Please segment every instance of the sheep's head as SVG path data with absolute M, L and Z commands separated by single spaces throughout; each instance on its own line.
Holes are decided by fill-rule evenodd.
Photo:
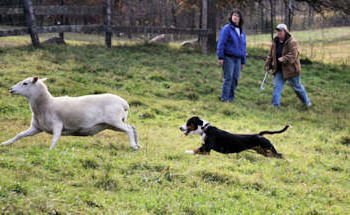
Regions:
M 13 86 L 9 89 L 11 94 L 20 95 L 28 97 L 31 97 L 37 95 L 41 88 L 43 87 L 40 87 L 44 84 L 41 82 L 47 80 L 45 79 L 39 79 L 39 77 L 35 76 L 37 77 L 31 77 L 19 82 L 15 85 Z

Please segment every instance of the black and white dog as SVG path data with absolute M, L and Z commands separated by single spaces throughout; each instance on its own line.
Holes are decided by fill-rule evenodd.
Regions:
M 186 151 L 186 153 L 195 154 L 210 154 L 211 150 L 226 154 L 231 153 L 238 153 L 245 150 L 254 150 L 258 153 L 268 157 L 282 158 L 282 154 L 278 153 L 274 147 L 269 140 L 262 136 L 266 134 L 271 134 L 282 133 L 288 129 L 289 125 L 285 126 L 282 130 L 278 131 L 263 131 L 257 134 L 232 134 L 228 132 L 224 131 L 212 126 L 207 122 L 196 116 L 189 119 L 186 124 L 180 127 L 180 130 L 186 134 L 184 135 L 194 134 L 198 134 L 201 136 L 202 146 L 199 148 L 192 151 Z

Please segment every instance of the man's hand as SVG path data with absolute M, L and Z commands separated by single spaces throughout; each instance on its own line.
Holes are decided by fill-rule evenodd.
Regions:
M 218 63 L 220 67 L 221 66 L 223 65 L 223 59 L 219 59 Z
M 269 71 L 271 68 L 268 66 L 266 66 L 265 69 L 267 71 Z
M 241 71 L 244 69 L 245 65 L 246 64 L 241 64 Z
M 278 58 L 279 63 L 280 62 L 283 62 L 285 60 L 283 59 L 285 58 L 282 57 Z

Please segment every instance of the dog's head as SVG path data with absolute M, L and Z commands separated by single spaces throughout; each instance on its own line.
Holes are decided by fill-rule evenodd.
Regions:
M 209 125 L 208 124 L 206 121 L 197 116 L 195 116 L 188 119 L 188 121 L 184 125 L 180 127 L 180 129 L 185 135 L 194 134 L 199 134 L 199 135 L 203 134 L 205 126 Z

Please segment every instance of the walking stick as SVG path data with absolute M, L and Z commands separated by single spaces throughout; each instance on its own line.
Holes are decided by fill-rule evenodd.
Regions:
M 265 75 L 260 87 L 261 91 L 264 91 L 264 85 L 268 76 L 268 70 L 265 70 Z

